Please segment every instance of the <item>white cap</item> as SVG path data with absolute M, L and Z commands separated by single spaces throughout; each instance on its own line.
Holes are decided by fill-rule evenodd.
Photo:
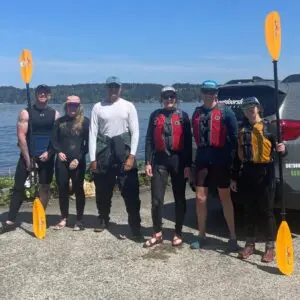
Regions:
M 174 87 L 170 86 L 164 86 L 161 91 L 161 94 L 167 92 L 172 92 L 177 93 L 176 89 Z

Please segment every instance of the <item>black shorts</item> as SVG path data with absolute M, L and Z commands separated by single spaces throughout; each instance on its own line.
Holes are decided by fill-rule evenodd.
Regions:
M 215 185 L 219 188 L 229 188 L 230 186 L 230 167 L 226 166 L 218 165 L 206 165 L 208 166 L 204 166 L 196 167 L 195 179 L 195 183 L 197 187 L 208 187 L 214 184 Z
M 39 183 L 42 184 L 49 184 L 52 182 L 54 171 L 54 156 L 53 156 L 46 162 L 38 162 L 38 173 Z M 21 155 L 20 157 L 16 168 L 15 177 L 15 186 L 19 189 L 25 188 L 24 187 L 24 185 L 29 173 L 26 169 L 26 166 L 25 161 Z

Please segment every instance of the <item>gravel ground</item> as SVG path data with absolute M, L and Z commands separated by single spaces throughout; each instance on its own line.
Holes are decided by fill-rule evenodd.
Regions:
M 23 206 L 18 218 L 22 225 L 17 230 L 0 236 L 0 287 L 1 299 L 198 299 L 299 299 L 300 290 L 299 261 L 300 246 L 299 237 L 300 231 L 299 212 L 294 212 L 288 215 L 288 221 L 294 234 L 295 272 L 291 277 L 280 275 L 275 263 L 266 265 L 260 262 L 260 255 L 264 248 L 263 242 L 257 245 L 258 253 L 246 262 L 238 260 L 235 253 L 225 254 L 224 250 L 226 245 L 226 227 L 217 201 L 211 200 L 208 223 L 209 243 L 206 249 L 190 251 L 188 242 L 192 240 L 196 232 L 195 225 L 195 211 L 192 191 L 187 190 L 188 208 L 184 230 L 185 244 L 180 248 L 173 248 L 170 243 L 174 226 L 174 208 L 171 191 L 169 189 L 166 194 L 164 216 L 165 242 L 151 250 L 142 248 L 142 244 L 136 243 L 129 239 L 120 240 L 117 235 L 128 232 L 127 217 L 123 201 L 117 193 L 114 197 L 111 217 L 112 225 L 109 231 L 94 234 L 93 229 L 97 221 L 96 214 L 96 206 L 94 200 L 87 200 L 85 215 L 86 230 L 74 233 L 70 227 L 58 232 L 48 229 L 45 240 L 38 240 L 33 237 L 31 231 L 31 208 L 28 204 Z M 144 234 L 147 238 L 151 233 L 150 193 L 142 190 L 141 195 L 142 206 L 141 211 Z M 58 219 L 58 201 L 52 201 L 47 210 L 48 225 L 54 224 Z M 74 220 L 75 204 L 73 200 L 70 205 L 71 219 L 71 227 Z M 7 208 L 0 208 L 1 220 L 5 220 Z M 242 247 L 244 243 L 243 236 L 239 233 L 239 242 Z

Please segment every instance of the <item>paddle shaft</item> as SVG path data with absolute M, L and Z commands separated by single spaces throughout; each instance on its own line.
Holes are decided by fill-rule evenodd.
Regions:
M 26 83 L 27 97 L 28 114 L 29 114 L 28 124 L 29 136 L 29 147 L 28 147 L 30 159 L 32 156 L 32 117 L 31 119 L 32 113 L 31 101 L 30 96 L 29 83 Z
M 277 142 L 280 143 L 281 141 L 280 122 L 279 124 L 280 119 L 279 112 L 278 88 L 278 80 L 277 61 L 273 60 L 274 73 L 275 93 L 276 116 L 277 122 L 276 121 L 277 136 Z M 282 161 L 282 157 L 280 152 L 277 152 L 278 156 L 279 177 L 279 198 L 281 202 L 281 208 L 282 220 L 285 220 L 285 216 L 286 214 L 285 209 L 285 205 L 283 197 L 283 178 Z
M 32 174 L 32 172 L 30 172 L 30 177 L 31 184 L 34 183 L 35 185 L 36 181 L 36 171 L 35 164 L 33 160 L 33 154 L 32 156 L 33 151 L 32 146 L 33 145 L 32 138 L 32 108 L 30 94 L 29 83 L 26 83 L 27 97 L 28 114 L 29 114 L 28 124 L 29 138 L 28 137 L 29 146 L 28 148 L 29 152 L 30 160 L 33 172 L 33 176 L 31 176 Z

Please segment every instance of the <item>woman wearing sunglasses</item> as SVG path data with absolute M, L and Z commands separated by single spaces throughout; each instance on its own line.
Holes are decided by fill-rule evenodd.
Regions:
M 233 165 L 231 189 L 237 193 L 237 179 L 239 176 L 239 190 L 244 203 L 244 210 L 245 214 L 244 218 L 246 235 L 246 244 L 238 256 L 241 259 L 246 259 L 255 252 L 255 230 L 259 220 L 261 223 L 260 228 L 266 229 L 266 238 L 265 251 L 261 259 L 262 262 L 272 262 L 274 258 L 274 246 L 276 231 L 275 219 L 273 210 L 274 206 L 275 182 L 275 177 L 274 158 L 276 151 L 285 154 L 285 145 L 282 143 L 277 144 L 275 137 L 270 131 L 268 121 L 262 118 L 262 108 L 259 101 L 256 97 L 250 97 L 243 100 L 242 109 L 245 117 L 239 131 L 238 142 L 238 150 Z
M 61 221 L 52 228 L 56 230 L 64 228 L 67 224 L 67 220 L 69 212 L 69 180 L 72 179 L 72 185 L 76 198 L 77 221 L 74 227 L 76 231 L 84 229 L 82 220 L 85 204 L 85 196 L 83 187 L 86 164 L 85 156 L 88 152 L 89 123 L 89 119 L 84 116 L 83 108 L 80 104 L 80 98 L 77 96 L 68 96 L 64 107 L 65 115 L 58 119 L 54 127 L 52 139 L 52 144 L 54 149 L 57 154 L 55 169 L 56 179 L 59 192 L 59 202 L 61 214 Z
M 151 178 L 152 218 L 154 230 L 153 234 L 149 240 L 145 242 L 144 247 L 150 247 L 163 241 L 162 222 L 162 214 L 165 190 L 169 174 L 170 174 L 174 198 L 175 198 L 175 211 L 176 219 L 175 230 L 172 242 L 172 246 L 178 246 L 182 244 L 183 240 L 181 235 L 186 209 L 186 201 L 185 194 L 186 180 L 189 176 L 189 170 L 192 160 L 192 135 L 190 121 L 188 115 L 177 107 L 177 92 L 172 86 L 165 86 L 161 92 L 161 100 L 163 108 L 155 110 L 150 117 L 147 132 L 145 149 L 146 171 L 146 175 Z

